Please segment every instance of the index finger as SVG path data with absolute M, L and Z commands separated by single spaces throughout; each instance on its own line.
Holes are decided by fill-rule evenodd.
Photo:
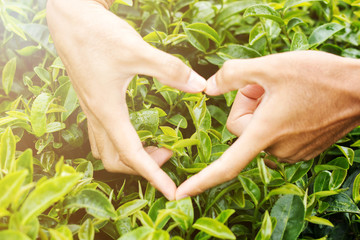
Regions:
M 231 180 L 237 176 L 243 168 L 255 158 L 257 154 L 267 147 L 271 141 L 271 139 L 264 137 L 263 129 L 253 121 L 252 121 L 248 127 L 234 144 L 217 160 L 201 171 L 197 174 L 191 177 L 179 186 L 176 192 L 176 199 L 181 199 L 190 196 L 194 196 L 199 194 L 210 188 L 225 182 Z
M 171 179 L 150 156 L 144 149 L 142 144 L 135 130 L 130 121 L 129 115 L 126 103 L 125 101 L 120 104 L 115 104 L 112 106 L 107 105 L 105 108 L 102 108 L 100 115 L 103 119 L 99 119 L 105 130 L 112 141 L 113 144 L 118 152 L 120 159 L 124 164 L 133 169 L 140 175 L 146 179 L 157 189 L 162 192 L 167 199 L 172 200 L 175 198 L 176 185 Z

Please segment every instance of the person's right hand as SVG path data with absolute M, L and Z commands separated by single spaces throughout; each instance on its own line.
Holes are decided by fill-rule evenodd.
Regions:
M 144 149 L 130 121 L 126 101 L 126 92 L 128 85 L 136 74 L 141 74 L 155 77 L 162 83 L 187 92 L 201 92 L 205 89 L 206 81 L 183 63 L 180 59 L 156 49 L 145 42 L 137 32 L 127 23 L 106 9 L 112 1 L 98 0 L 48 0 L 47 13 L 48 25 L 58 53 L 64 64 L 76 91 L 82 108 L 88 119 L 89 136 L 93 155 L 103 161 L 105 169 L 109 171 L 141 175 L 170 200 L 175 198 L 176 185 L 166 173 L 159 167 L 172 156 L 171 151 L 163 148 L 150 148 Z
M 280 162 L 294 163 L 301 160 L 308 160 L 316 156 L 348 132 L 360 124 L 360 60 L 344 58 L 323 52 L 309 51 L 299 51 L 271 55 L 254 59 L 240 59 L 227 61 L 221 69 L 210 79 L 205 92 L 210 95 L 219 95 L 232 90 L 240 90 L 233 105 L 227 124 L 228 130 L 239 137 L 236 142 L 217 160 L 197 174 L 185 181 L 177 190 L 176 199 L 199 194 L 207 189 L 234 178 L 239 174 L 241 170 L 263 150 L 279 158 Z

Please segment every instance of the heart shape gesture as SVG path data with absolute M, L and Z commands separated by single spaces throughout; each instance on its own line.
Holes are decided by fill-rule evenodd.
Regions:
M 105 168 L 109 171 L 141 175 L 170 200 L 196 195 L 212 187 L 236 177 L 245 166 L 260 152 L 264 150 L 278 157 L 282 161 L 293 163 L 297 161 L 311 159 L 360 123 L 360 64 L 359 60 L 347 59 L 321 52 L 307 51 L 276 54 L 254 59 L 240 60 L 230 60 L 212 77 L 206 81 L 177 58 L 154 48 L 145 42 L 141 37 L 130 25 L 107 10 L 112 0 L 49 0 L 47 10 L 48 24 L 58 52 L 65 66 L 77 93 L 82 108 L 87 116 L 89 136 L 93 155 L 102 159 Z M 130 120 L 126 102 L 126 91 L 130 82 L 136 74 L 154 76 L 162 83 L 186 92 L 195 93 L 205 91 L 209 95 L 218 95 L 234 90 L 240 90 L 233 105 L 227 124 L 228 129 L 240 138 L 217 160 L 197 174 L 187 180 L 177 188 L 174 181 L 159 167 L 171 157 L 172 152 L 164 148 L 144 148 Z

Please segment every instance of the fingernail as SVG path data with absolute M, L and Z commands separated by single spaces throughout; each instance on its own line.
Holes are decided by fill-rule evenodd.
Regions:
M 205 89 L 207 84 L 205 79 L 198 74 L 194 71 L 191 71 L 190 77 L 188 83 L 190 88 L 194 90 L 194 91 L 201 92 Z
M 208 79 L 208 83 L 205 91 L 208 95 L 216 95 L 217 93 L 217 87 L 215 75 L 214 75 Z

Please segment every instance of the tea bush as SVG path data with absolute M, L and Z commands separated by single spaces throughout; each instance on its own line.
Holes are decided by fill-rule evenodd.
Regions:
M 276 170 L 266 168 L 264 158 L 276 159 L 261 153 L 239 174 L 238 178 L 211 189 L 196 197 L 169 202 L 149 184 L 140 177 L 106 173 L 100 160 L 94 159 L 90 152 L 85 116 L 81 110 L 65 69 L 55 50 L 46 25 L 46 0 L 1 0 L 0 5 L 0 36 L 2 40 L 0 48 L 0 70 L 2 74 L 2 87 L 0 91 L 0 239 L 198 239 L 360 239 L 359 211 L 360 191 L 360 127 L 355 129 L 313 160 L 292 165 L 279 163 Z M 125 19 L 152 45 L 178 57 L 206 78 L 211 76 L 226 60 L 236 58 L 253 58 L 279 52 L 311 49 L 328 52 L 346 57 L 360 58 L 360 0 L 279 0 L 275 1 L 257 0 L 252 1 L 214 0 L 201 1 L 177 0 L 116 0 L 110 10 Z M 237 138 L 226 129 L 225 123 L 236 93 L 231 92 L 219 97 L 209 97 L 203 94 L 188 94 L 161 84 L 156 79 L 145 76 L 136 76 L 128 88 L 127 97 L 131 120 L 141 139 L 147 145 L 164 146 L 174 151 L 173 157 L 163 168 L 174 181 L 179 184 L 217 159 Z

